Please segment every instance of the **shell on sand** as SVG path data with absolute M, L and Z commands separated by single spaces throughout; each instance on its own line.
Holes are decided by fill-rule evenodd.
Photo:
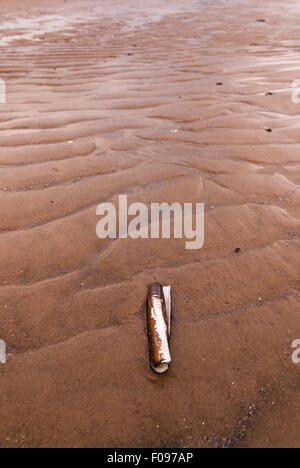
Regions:
M 169 343 L 171 323 L 171 286 L 163 287 L 158 283 L 154 283 L 149 287 L 147 301 L 147 320 L 148 336 L 150 359 L 150 363 L 153 370 L 157 373 L 165 373 L 168 369 L 171 362 L 171 357 L 169 347 Z

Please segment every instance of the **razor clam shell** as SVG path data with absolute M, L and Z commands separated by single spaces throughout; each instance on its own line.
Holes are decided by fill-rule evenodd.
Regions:
M 160 284 L 155 283 L 149 287 L 147 303 L 147 316 L 148 338 L 151 366 L 154 371 L 158 373 L 163 373 L 168 370 L 168 366 L 171 361 L 168 340 L 170 328 L 171 312 L 171 287 L 166 287 L 165 292 Z

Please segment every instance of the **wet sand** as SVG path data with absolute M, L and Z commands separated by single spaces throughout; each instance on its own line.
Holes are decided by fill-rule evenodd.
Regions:
M 300 78 L 299 3 L 295 1 L 196 1 L 139 0 L 110 1 L 56 1 L 50 9 L 45 1 L 1 1 L 0 78 L 7 82 L 7 104 L 0 104 L 0 258 L 0 338 L 7 342 L 8 362 L 0 367 L 0 447 L 300 447 L 299 377 L 300 367 L 291 362 L 291 342 L 300 337 L 300 226 L 299 209 L 300 195 L 299 120 L 300 104 L 292 104 L 292 81 Z M 96 236 L 96 206 L 103 201 L 116 202 L 119 194 L 127 194 L 130 202 L 206 202 L 205 248 L 198 251 L 185 251 L 185 240 L 99 240 Z M 166 376 L 155 375 L 149 368 L 143 307 L 149 283 L 156 281 L 173 286 L 172 366 Z

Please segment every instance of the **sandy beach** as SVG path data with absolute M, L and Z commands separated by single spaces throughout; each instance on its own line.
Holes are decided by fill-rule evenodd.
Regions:
M 47 2 L 43 0 L 0 0 L 0 79 L 6 83 L 6 103 L 0 103 L 0 337 L 7 345 L 7 363 L 0 366 L 0 447 L 108 447 L 209 448 L 300 447 L 300 366 L 292 362 L 292 342 L 300 337 L 300 123 L 300 103 L 293 102 L 293 82 L 300 78 L 299 2 L 295 0 L 202 0 L 75 0 Z M 185 239 L 98 239 L 96 208 L 101 201 L 117 203 L 119 194 L 127 194 L 130 203 L 205 203 L 205 246 L 199 250 L 185 250 Z M 173 285 L 173 317 L 171 347 L 173 362 L 167 375 L 156 375 L 149 367 L 144 305 L 149 284 L 156 282 Z

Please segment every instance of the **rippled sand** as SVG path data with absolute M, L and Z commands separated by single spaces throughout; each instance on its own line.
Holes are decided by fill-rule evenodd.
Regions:
M 291 342 L 300 337 L 300 226 L 299 209 L 300 195 L 299 118 L 300 106 L 292 103 L 291 83 L 300 76 L 299 6 L 297 1 L 202 1 L 133 0 L 113 1 L 57 1 L 55 9 L 44 1 L 15 2 L 1 1 L 0 54 L 0 77 L 7 82 L 7 105 L 0 104 L 0 258 L 0 337 L 7 342 L 9 362 L 0 368 L 0 446 L 5 447 L 273 447 L 300 446 L 299 367 L 291 362 Z M 96 236 L 96 206 L 103 201 L 117 201 L 118 193 L 128 194 L 129 202 L 206 202 L 206 237 L 204 250 L 185 251 L 185 240 L 99 240 Z M 143 308 L 148 284 L 156 281 L 173 285 L 174 318 L 172 334 L 173 365 L 166 376 L 156 376 L 149 368 Z

